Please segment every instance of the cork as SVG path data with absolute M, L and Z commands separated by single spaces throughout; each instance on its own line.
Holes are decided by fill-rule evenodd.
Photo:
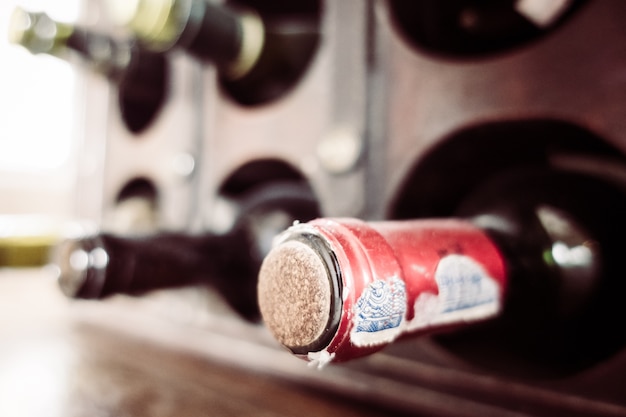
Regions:
M 260 309 L 266 325 L 277 340 L 288 348 L 295 349 L 312 344 L 325 334 L 331 313 L 332 297 L 333 291 L 327 267 L 319 254 L 308 244 L 298 241 L 288 241 L 277 246 L 267 255 L 260 269 L 258 291 Z

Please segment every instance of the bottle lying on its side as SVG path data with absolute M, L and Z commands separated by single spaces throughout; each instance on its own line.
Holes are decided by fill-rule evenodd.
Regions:
M 230 4 L 223 5 L 204 0 L 107 0 L 106 4 L 114 21 L 128 29 L 137 37 L 146 49 L 161 52 L 177 49 L 183 50 L 205 62 L 215 65 L 223 82 L 231 92 L 246 104 L 255 104 L 276 98 L 287 89 L 294 85 L 305 70 L 319 41 L 319 31 L 314 17 L 309 13 L 287 13 L 288 16 L 270 17 L 250 8 L 238 8 Z
M 626 289 L 620 252 L 621 242 L 626 231 L 626 200 L 623 188 L 608 181 L 576 173 L 544 171 L 522 173 L 503 178 L 475 193 L 461 210 L 459 218 L 367 222 L 354 219 L 320 219 L 291 227 L 280 236 L 262 265 L 259 277 L 259 303 L 263 319 L 277 340 L 295 354 L 318 364 L 349 360 L 376 352 L 401 337 L 446 332 L 454 333 L 487 323 L 491 326 L 491 336 L 525 352 L 544 352 L 546 356 L 557 354 L 573 361 L 608 355 L 626 342 L 622 332 L 618 335 L 602 324 L 619 313 L 619 297 Z

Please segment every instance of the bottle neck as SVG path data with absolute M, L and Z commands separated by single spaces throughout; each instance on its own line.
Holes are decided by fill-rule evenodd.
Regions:
M 133 50 L 131 42 L 124 42 L 116 40 L 106 35 L 100 34 L 86 29 L 75 27 L 71 35 L 67 39 L 65 44 L 66 48 L 77 54 L 90 68 L 99 73 L 114 81 L 119 82 L 127 72 L 133 58 Z
M 101 299 L 116 294 L 139 295 L 153 290 L 201 284 L 205 284 L 215 288 L 236 311 L 246 318 L 253 320 L 258 316 L 256 305 L 256 265 L 252 265 L 243 251 L 249 246 L 249 236 L 245 230 L 235 230 L 225 235 L 204 234 L 198 236 L 170 233 L 133 237 L 124 237 L 103 233 L 64 241 L 56 249 L 53 255 L 53 261 L 60 268 L 59 283 L 62 290 L 70 298 Z
M 182 27 L 179 38 L 175 40 L 175 45 L 183 48 L 200 59 L 212 62 L 224 74 L 235 79 L 245 76 L 256 64 L 264 47 L 265 29 L 261 18 L 255 13 L 247 11 L 237 11 L 201 0 L 192 0 L 190 6 L 192 10 L 187 20 L 181 23 Z
M 254 66 L 263 47 L 264 29 L 261 19 L 255 13 L 239 12 L 227 7 L 202 0 L 140 0 L 133 10 L 129 10 L 125 0 L 109 0 L 107 4 L 111 15 L 118 23 L 129 28 L 140 40 L 147 49 L 158 52 L 164 52 L 176 47 L 184 48 L 190 53 L 200 59 L 215 64 L 219 69 L 236 77 L 242 76 Z
M 301 55 L 306 55 L 317 39 L 318 31 L 316 25 L 308 19 L 297 16 L 269 19 L 250 9 L 243 9 L 217 4 L 203 0 L 141 0 L 135 9 L 129 12 L 123 0 L 108 0 L 108 5 L 115 20 L 135 33 L 148 50 L 163 52 L 175 47 L 182 48 L 199 59 L 210 62 L 216 66 L 224 78 L 233 82 L 246 77 L 263 61 L 269 61 L 274 65 L 281 66 L 280 72 L 283 77 L 290 77 L 288 66 L 297 66 L 302 59 Z M 269 70 L 263 69 L 264 77 Z
M 13 12 L 9 24 L 9 40 L 13 43 L 22 46 L 34 54 L 44 53 L 59 57 L 63 57 L 65 52 L 67 39 L 72 35 L 74 28 L 72 25 L 56 22 L 44 13 L 38 12 L 28 12 L 18 6 Z
M 122 42 L 115 40 L 111 37 L 69 24 L 58 22 L 50 18 L 47 14 L 39 12 L 28 12 L 20 8 L 16 8 L 12 16 L 10 24 L 10 40 L 14 43 L 22 46 L 34 54 L 47 54 L 63 59 L 69 59 L 71 53 L 78 55 L 83 62 L 96 71 L 114 80 L 118 80 L 123 76 L 131 61 L 132 56 L 130 43 Z

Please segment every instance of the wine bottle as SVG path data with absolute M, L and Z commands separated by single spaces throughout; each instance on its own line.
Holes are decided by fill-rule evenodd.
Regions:
M 69 60 L 75 56 L 90 69 L 104 76 L 118 88 L 123 112 L 132 131 L 139 131 L 148 124 L 162 104 L 166 94 L 167 64 L 163 55 L 140 48 L 134 40 L 119 40 L 86 28 L 53 20 L 44 12 L 30 12 L 18 7 L 12 14 L 9 30 L 9 38 L 12 43 L 22 46 L 33 54 L 46 54 Z
M 318 42 L 318 31 L 313 18 L 303 13 L 297 15 L 290 13 L 288 18 L 263 16 L 252 9 L 239 9 L 202 0 L 139 0 L 132 2 L 121 0 L 107 0 L 113 20 L 130 29 L 141 41 L 146 48 L 155 51 L 164 51 L 181 48 L 203 61 L 210 62 L 217 67 L 224 86 L 243 104 L 255 104 L 276 98 L 297 81 L 304 71 Z
M 323 365 L 332 361 L 344 361 L 371 354 L 405 336 L 446 332 L 451 334 L 486 323 L 497 323 L 491 334 L 522 351 L 547 351 L 544 359 L 558 354 L 569 360 L 599 360 L 624 344 L 625 337 L 606 330 L 602 323 L 619 313 L 619 298 L 626 286 L 621 278 L 620 244 L 626 225 L 623 215 L 626 205 L 623 190 L 607 181 L 573 173 L 541 172 L 514 175 L 478 191 L 465 205 L 459 218 L 367 222 L 355 219 L 319 219 L 292 227 L 281 234 L 272 250 L 264 260 L 259 275 L 259 303 L 263 319 L 276 339 L 296 355 Z
M 207 285 L 213 287 L 243 317 L 253 321 L 259 317 L 256 291 L 257 277 L 261 262 L 269 250 L 269 239 L 297 219 L 306 221 L 319 216 L 319 209 L 311 189 L 306 184 L 290 181 L 258 185 L 243 193 L 233 202 L 239 209 L 228 229 L 221 233 L 206 232 L 194 235 L 187 233 L 161 233 L 145 235 L 125 236 L 93 231 L 74 238 L 64 240 L 53 250 L 53 263 L 60 269 L 59 284 L 64 294 L 71 298 L 100 299 L 116 294 L 139 295 L 152 290 L 189 285 Z
M 191 285 L 208 285 L 216 289 L 237 313 L 252 321 L 258 317 L 256 298 L 256 275 L 259 265 L 245 253 L 250 245 L 249 236 L 246 231 L 238 229 L 222 235 L 212 234 L 193 235 L 176 233 L 164 233 L 142 236 L 118 236 L 107 233 L 100 233 L 64 240 L 54 250 L 52 261 L 59 269 L 59 284 L 63 293 L 70 298 L 89 299 L 102 299 L 115 294 L 140 295 L 153 290 Z

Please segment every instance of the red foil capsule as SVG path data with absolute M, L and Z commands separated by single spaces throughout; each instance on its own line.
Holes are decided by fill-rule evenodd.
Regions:
M 367 222 L 354 219 L 318 219 L 308 223 L 295 225 L 279 236 L 263 264 L 259 276 L 259 303 L 264 320 L 275 337 L 295 354 L 322 365 L 332 361 L 344 361 L 370 354 L 381 349 L 401 336 L 426 333 L 488 319 L 498 315 L 501 310 L 507 283 L 503 256 L 497 247 L 481 229 L 464 220 L 430 220 Z

